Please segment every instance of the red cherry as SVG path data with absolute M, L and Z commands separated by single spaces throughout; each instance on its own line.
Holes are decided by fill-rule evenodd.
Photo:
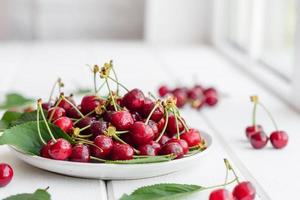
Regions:
M 66 115 L 71 118 L 78 119 L 82 118 L 81 117 L 81 116 L 75 108 L 72 107 L 67 110 L 66 111 Z M 81 110 L 81 106 L 79 106 L 81 105 L 77 106 L 78 110 Z
M 79 144 L 75 145 L 72 149 L 72 153 L 70 157 L 71 162 L 72 161 L 79 162 L 89 162 L 90 160 L 90 152 L 88 146 L 82 144 Z
M 133 124 L 130 130 L 130 133 L 131 137 L 136 145 L 140 146 L 148 143 L 153 140 L 154 136 L 153 130 L 152 130 L 151 126 L 145 124 L 144 122 L 138 121 Z
M 184 133 L 180 135 L 180 138 L 186 141 L 189 147 L 192 147 L 197 145 L 201 143 L 202 140 L 200 134 L 198 130 L 194 129 L 189 129 L 189 131 Z
M 151 112 L 155 105 L 155 102 L 148 98 L 145 98 L 144 104 L 143 105 L 141 109 L 141 113 L 144 118 L 147 118 Z M 160 107 L 157 107 L 151 116 L 150 119 L 156 122 L 159 122 L 162 118 L 164 115 L 164 110 L 162 106 L 158 106 Z
M 155 121 L 149 120 L 148 125 L 152 128 L 154 136 L 154 140 L 155 139 L 159 136 L 160 133 L 157 126 L 157 123 L 153 122 Z
M 253 148 L 257 149 L 261 149 L 261 148 L 265 147 L 268 141 L 268 136 L 262 131 L 257 131 L 257 132 L 253 134 L 250 138 L 250 142 L 253 147 Z
M 99 135 L 103 135 L 107 129 L 108 127 L 108 123 L 106 121 L 102 120 L 98 121 L 93 121 L 91 125 L 90 130 L 94 137 L 94 138 L 98 136 Z
M 252 124 L 252 126 L 248 126 L 245 131 L 247 138 L 250 139 L 250 138 L 254 133 L 255 135 L 255 132 L 259 131 L 263 131 L 263 127 L 260 125 L 253 126 Z
M 175 89 L 172 93 L 176 99 L 176 103 L 177 107 L 181 108 L 182 107 L 186 104 L 187 100 L 187 95 L 185 90 L 181 88 L 176 88 L 178 89 Z
M 111 122 L 113 112 L 114 114 L 115 112 L 116 111 L 112 111 L 108 110 L 109 111 L 104 112 L 103 117 L 104 120 L 108 122 Z
M 208 89 L 204 90 L 205 101 L 208 106 L 213 106 L 217 104 L 218 100 L 218 96 L 217 91 L 213 88 L 206 88 Z
M 92 153 L 94 156 L 99 158 L 103 159 L 107 158 L 110 154 L 113 148 L 113 142 L 112 138 L 109 137 L 104 135 L 98 135 L 94 140 L 94 144 L 100 148 L 98 148 L 93 146 L 91 147 Z M 100 150 L 101 148 L 102 150 L 102 151 Z
M 196 86 L 192 88 L 193 89 L 188 90 L 187 94 L 188 98 L 192 100 L 196 100 L 202 98 L 203 94 L 203 88 L 200 86 Z
M 51 108 L 52 104 L 51 106 L 51 103 L 42 103 L 42 108 L 47 111 Z
M 168 119 L 167 132 L 170 137 L 172 137 L 177 134 L 177 130 L 176 119 L 174 115 L 170 115 Z M 180 120 L 178 119 L 177 121 L 179 129 L 179 132 L 182 132 L 184 129 L 184 127 Z
M 49 152 L 50 146 L 54 144 L 54 141 L 52 140 L 50 140 L 47 144 L 43 145 L 42 149 L 40 151 L 40 155 L 45 158 L 51 158 L 51 155 L 50 157 Z
M 141 155 L 156 156 L 160 150 L 161 149 L 161 145 L 159 143 L 152 141 L 150 143 L 140 146 L 139 149 Z
M 78 128 L 84 128 L 88 126 L 91 126 L 92 124 L 95 120 L 95 118 L 93 117 L 89 117 L 87 116 L 85 117 L 79 121 L 76 125 Z M 89 134 L 90 134 L 90 128 L 88 128 L 84 130 L 83 129 L 82 133 Z
M 144 103 L 145 97 L 142 91 L 138 89 L 134 89 L 128 92 L 128 93 L 124 95 L 122 102 L 123 105 L 131 111 L 139 111 L 142 107 Z
M 254 187 L 250 182 L 246 181 L 247 182 L 242 182 L 240 183 L 236 186 L 235 187 L 232 194 L 233 194 L 235 200 L 253 200 L 255 199 L 256 191 Z
M 163 134 L 160 140 L 159 139 L 159 144 L 162 145 L 166 144 L 170 139 L 168 136 L 164 135 Z
M 55 120 L 66 115 L 66 111 L 62 108 L 58 107 L 55 108 L 56 107 L 50 108 L 48 111 L 48 117 L 49 119 L 52 114 L 52 121 L 56 121 Z
M 233 197 L 233 196 L 228 190 L 224 189 L 217 189 L 215 190 L 210 193 L 209 200 L 234 200 Z
M 159 133 L 163 130 L 165 124 L 165 120 L 163 117 L 157 124 L 157 126 Z
M 104 100 L 100 99 L 100 97 L 92 95 L 91 96 L 87 96 L 83 97 L 82 101 L 81 102 L 81 108 L 82 108 L 81 110 L 83 114 L 86 114 L 92 111 L 99 105 L 103 102 L 103 101 Z
M 65 160 L 69 158 L 72 153 L 72 145 L 66 140 L 62 138 L 59 138 L 58 140 L 51 145 L 50 144 L 49 153 L 50 157 L 56 160 Z
M 62 117 L 60 118 L 56 120 L 55 120 L 53 124 L 54 124 L 62 129 L 65 133 L 70 133 L 68 134 L 72 133 L 73 127 L 73 123 L 71 119 L 67 117 Z
M 272 132 L 270 136 L 270 140 L 274 148 L 279 149 L 283 148 L 287 145 L 288 141 L 288 136 L 286 132 L 284 131 L 276 131 Z
M 183 149 L 183 153 L 186 154 L 189 152 L 189 148 L 188 144 L 185 140 L 173 138 L 171 139 L 166 143 L 176 142 L 181 145 L 181 146 Z
M 112 125 L 116 127 L 116 129 L 121 131 L 128 130 L 130 129 L 134 122 L 134 121 L 131 115 L 128 111 L 116 111 L 118 112 L 113 112 L 111 115 L 111 121 Z
M 134 122 L 139 121 L 143 120 L 142 119 L 141 115 L 137 112 L 131 112 L 132 117 L 134 121 Z
M 13 177 L 14 173 L 12 167 L 8 164 L 4 163 L 0 163 L 0 187 L 3 187 L 9 184 Z
M 111 159 L 114 160 L 129 160 L 133 159 L 134 151 L 132 147 L 130 145 L 126 144 L 115 143 L 114 142 L 113 147 L 111 154 Z
M 169 90 L 167 86 L 163 85 L 161 86 L 160 86 L 158 90 L 159 94 L 160 97 L 164 97 L 165 95 L 169 93 Z
M 183 157 L 184 153 L 182 146 L 177 142 L 172 142 L 168 143 L 168 141 L 162 148 L 160 152 L 160 154 L 165 155 L 172 154 L 176 155 L 176 159 L 181 158 Z
M 71 106 L 68 102 L 63 99 L 62 99 L 60 103 L 57 105 L 62 108 L 67 112 L 69 109 L 73 108 L 72 105 Z M 68 96 L 70 97 L 64 97 L 69 101 L 75 106 L 76 106 L 76 104 L 72 97 L 73 96 Z

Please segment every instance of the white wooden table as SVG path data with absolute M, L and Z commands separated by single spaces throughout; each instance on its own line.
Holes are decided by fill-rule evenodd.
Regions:
M 193 85 L 196 76 L 200 83 L 214 86 L 228 96 L 221 99 L 220 103 L 216 108 L 203 110 L 199 112 L 186 108 L 183 113 L 189 123 L 194 126 L 211 134 L 213 138 L 213 145 L 208 156 L 205 161 L 188 170 L 160 177 L 140 180 L 120 181 L 108 181 L 73 178 L 55 174 L 31 167 L 15 158 L 4 145 L 0 147 L 0 162 L 6 162 L 11 164 L 15 171 L 14 179 L 8 186 L 0 189 L 0 198 L 22 192 L 31 192 L 38 188 L 45 188 L 50 185 L 50 192 L 54 200 L 67 199 L 78 200 L 87 197 L 91 200 L 119 199 L 123 193 L 129 193 L 141 186 L 157 183 L 175 182 L 208 186 L 224 181 L 225 171 L 223 164 L 223 158 L 228 158 L 236 168 L 240 177 L 249 180 L 254 183 L 258 193 L 257 199 L 270 199 L 274 200 L 293 199 L 298 196 L 300 173 L 300 158 L 297 153 L 300 142 L 300 137 L 297 137 L 297 131 L 300 130 L 299 115 L 262 88 L 254 81 L 240 71 L 210 47 L 162 47 L 152 46 L 138 42 L 115 42 L 66 42 L 23 44 L 0 44 L 0 99 L 8 91 L 15 90 L 30 96 L 47 98 L 52 83 L 59 75 L 64 81 L 67 88 L 74 89 L 79 85 L 84 87 L 92 85 L 92 79 L 88 69 L 85 64 L 100 64 L 113 58 L 121 81 L 130 88 L 139 87 L 146 91 L 156 92 L 156 88 L 163 83 L 173 85 L 178 82 L 187 85 Z M 244 128 L 250 124 L 252 106 L 248 99 L 251 94 L 259 94 L 261 98 L 273 112 L 280 126 L 289 133 L 290 143 L 286 149 L 279 151 L 274 150 L 269 146 L 262 150 L 253 150 L 244 135 Z M 267 130 L 272 131 L 271 123 L 263 114 L 257 119 L 262 121 Z M 187 199 L 206 199 L 210 192 L 196 193 Z

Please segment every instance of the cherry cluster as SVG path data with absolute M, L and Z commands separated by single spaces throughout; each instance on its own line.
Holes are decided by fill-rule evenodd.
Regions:
M 112 62 L 104 64 L 101 68 L 96 65 L 91 69 L 94 76 L 94 84 L 95 94 L 84 96 L 79 104 L 76 103 L 72 95 L 66 96 L 62 93 L 55 100 L 44 103 L 38 99 L 38 115 L 41 114 L 44 120 L 57 126 L 74 139 L 75 145 L 63 138 L 55 138 L 49 128 L 48 130 L 52 139 L 45 142 L 40 133 L 40 138 L 44 145 L 41 150 L 41 156 L 57 160 L 68 160 L 78 162 L 83 162 L 98 161 L 103 162 L 111 160 L 127 160 L 143 158 L 150 156 L 166 156 L 175 159 L 181 158 L 188 154 L 190 150 L 203 150 L 206 142 L 202 139 L 198 130 L 188 127 L 184 119 L 181 115 L 176 105 L 176 98 L 170 97 L 163 100 L 146 97 L 140 89 L 136 89 L 128 90 L 124 85 L 120 83 L 114 70 Z M 104 96 L 98 95 L 100 91 L 106 85 L 108 95 Z M 102 83 L 99 88 L 96 81 L 99 76 Z M 123 97 L 120 94 L 120 88 L 124 89 L 126 93 Z M 116 88 L 113 92 L 111 88 L 112 81 Z M 57 85 L 62 86 L 61 80 L 57 80 Z M 42 111 L 47 111 L 47 117 Z
M 207 88 L 204 88 L 204 87 L 200 85 L 196 85 L 191 88 L 182 87 L 178 87 L 174 89 L 171 89 L 164 85 L 163 85 L 159 87 L 158 92 L 160 96 L 161 97 L 165 97 L 166 95 L 170 95 L 177 99 L 177 100 L 176 104 L 178 108 L 180 108 L 184 106 L 188 103 L 190 104 L 192 108 L 199 110 L 204 106 L 208 106 L 211 107 L 216 105 L 218 101 L 218 93 L 216 89 L 211 87 Z
M 270 139 L 272 146 L 276 149 L 281 149 L 285 147 L 287 145 L 288 141 L 288 136 L 286 132 L 278 129 L 277 125 L 273 117 L 269 111 L 259 100 L 258 96 L 251 96 L 251 100 L 254 104 L 252 118 L 252 125 L 247 127 L 245 131 L 247 137 L 250 141 L 251 144 L 253 148 L 257 149 L 261 149 L 266 146 L 269 140 Z M 274 126 L 275 130 L 270 134 L 269 138 L 263 129 L 264 128 L 260 125 L 256 124 L 256 114 L 257 106 L 260 106 L 267 113 L 271 120 Z

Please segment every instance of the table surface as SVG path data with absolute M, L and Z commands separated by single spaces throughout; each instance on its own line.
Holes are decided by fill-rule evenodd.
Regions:
M 31 192 L 38 188 L 45 188 L 49 186 L 49 190 L 54 200 L 67 199 L 78 200 L 88 196 L 90 200 L 119 199 L 122 194 L 131 192 L 139 187 L 156 183 L 164 183 L 168 182 L 205 185 L 209 186 L 223 181 L 225 173 L 223 158 L 227 158 L 232 162 L 241 178 L 253 182 L 257 190 L 258 195 L 256 199 L 271 199 L 275 200 L 290 199 L 298 196 L 300 173 L 300 157 L 296 155 L 300 142 L 297 132 L 300 128 L 299 115 L 263 88 L 246 74 L 240 70 L 211 47 L 200 46 L 186 47 L 168 47 L 148 45 L 141 42 L 127 42 L 115 41 L 107 42 L 96 41 L 92 42 L 50 42 L 29 44 L 11 43 L 1 44 L 0 49 L 0 93 L 2 98 L 7 91 L 15 90 L 29 96 L 47 98 L 51 85 L 58 76 L 62 78 L 70 91 L 77 87 L 87 87 L 92 85 L 92 78 L 88 69 L 85 64 L 100 64 L 112 58 L 119 75 L 119 79 L 130 88 L 139 87 L 145 91 L 150 91 L 154 93 L 160 84 L 177 85 L 192 85 L 197 81 L 208 86 L 214 86 L 223 93 L 218 107 L 196 111 L 187 108 L 183 109 L 183 115 L 190 124 L 210 134 L 213 138 L 213 145 L 209 155 L 205 158 L 205 162 L 196 163 L 191 169 L 155 178 L 125 181 L 109 181 L 82 179 L 64 176 L 44 171 L 30 166 L 15 158 L 6 146 L 0 146 L 0 162 L 6 162 L 11 164 L 15 171 L 14 179 L 8 186 L 0 189 L 0 198 L 22 192 Z M 251 112 L 252 106 L 248 97 L 253 94 L 259 94 L 261 99 L 272 111 L 281 128 L 288 132 L 290 139 L 287 148 L 280 150 L 274 150 L 270 145 L 262 150 L 255 150 L 251 148 L 245 137 L 244 132 L 245 127 L 251 123 Z M 259 120 L 268 132 L 272 132 L 272 124 L 263 113 L 259 113 Z M 195 194 L 187 199 L 208 199 L 209 191 Z

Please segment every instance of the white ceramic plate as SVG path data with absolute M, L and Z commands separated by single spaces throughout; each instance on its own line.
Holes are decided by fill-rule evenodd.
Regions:
M 106 180 L 127 179 L 137 179 L 148 178 L 173 173 L 180 170 L 184 169 L 193 165 L 198 165 L 202 162 L 205 162 L 205 158 L 212 144 L 212 138 L 207 134 L 202 132 L 201 136 L 205 139 L 207 145 L 207 149 L 192 156 L 187 157 L 180 159 L 164 162 L 157 163 L 137 164 L 116 164 L 94 163 L 82 163 L 66 161 L 60 161 L 48 159 L 42 157 L 29 155 L 15 149 L 16 148 L 11 148 L 12 152 L 19 158 L 25 162 L 33 166 L 49 171 L 61 174 L 75 177 L 88 178 L 102 179 Z

